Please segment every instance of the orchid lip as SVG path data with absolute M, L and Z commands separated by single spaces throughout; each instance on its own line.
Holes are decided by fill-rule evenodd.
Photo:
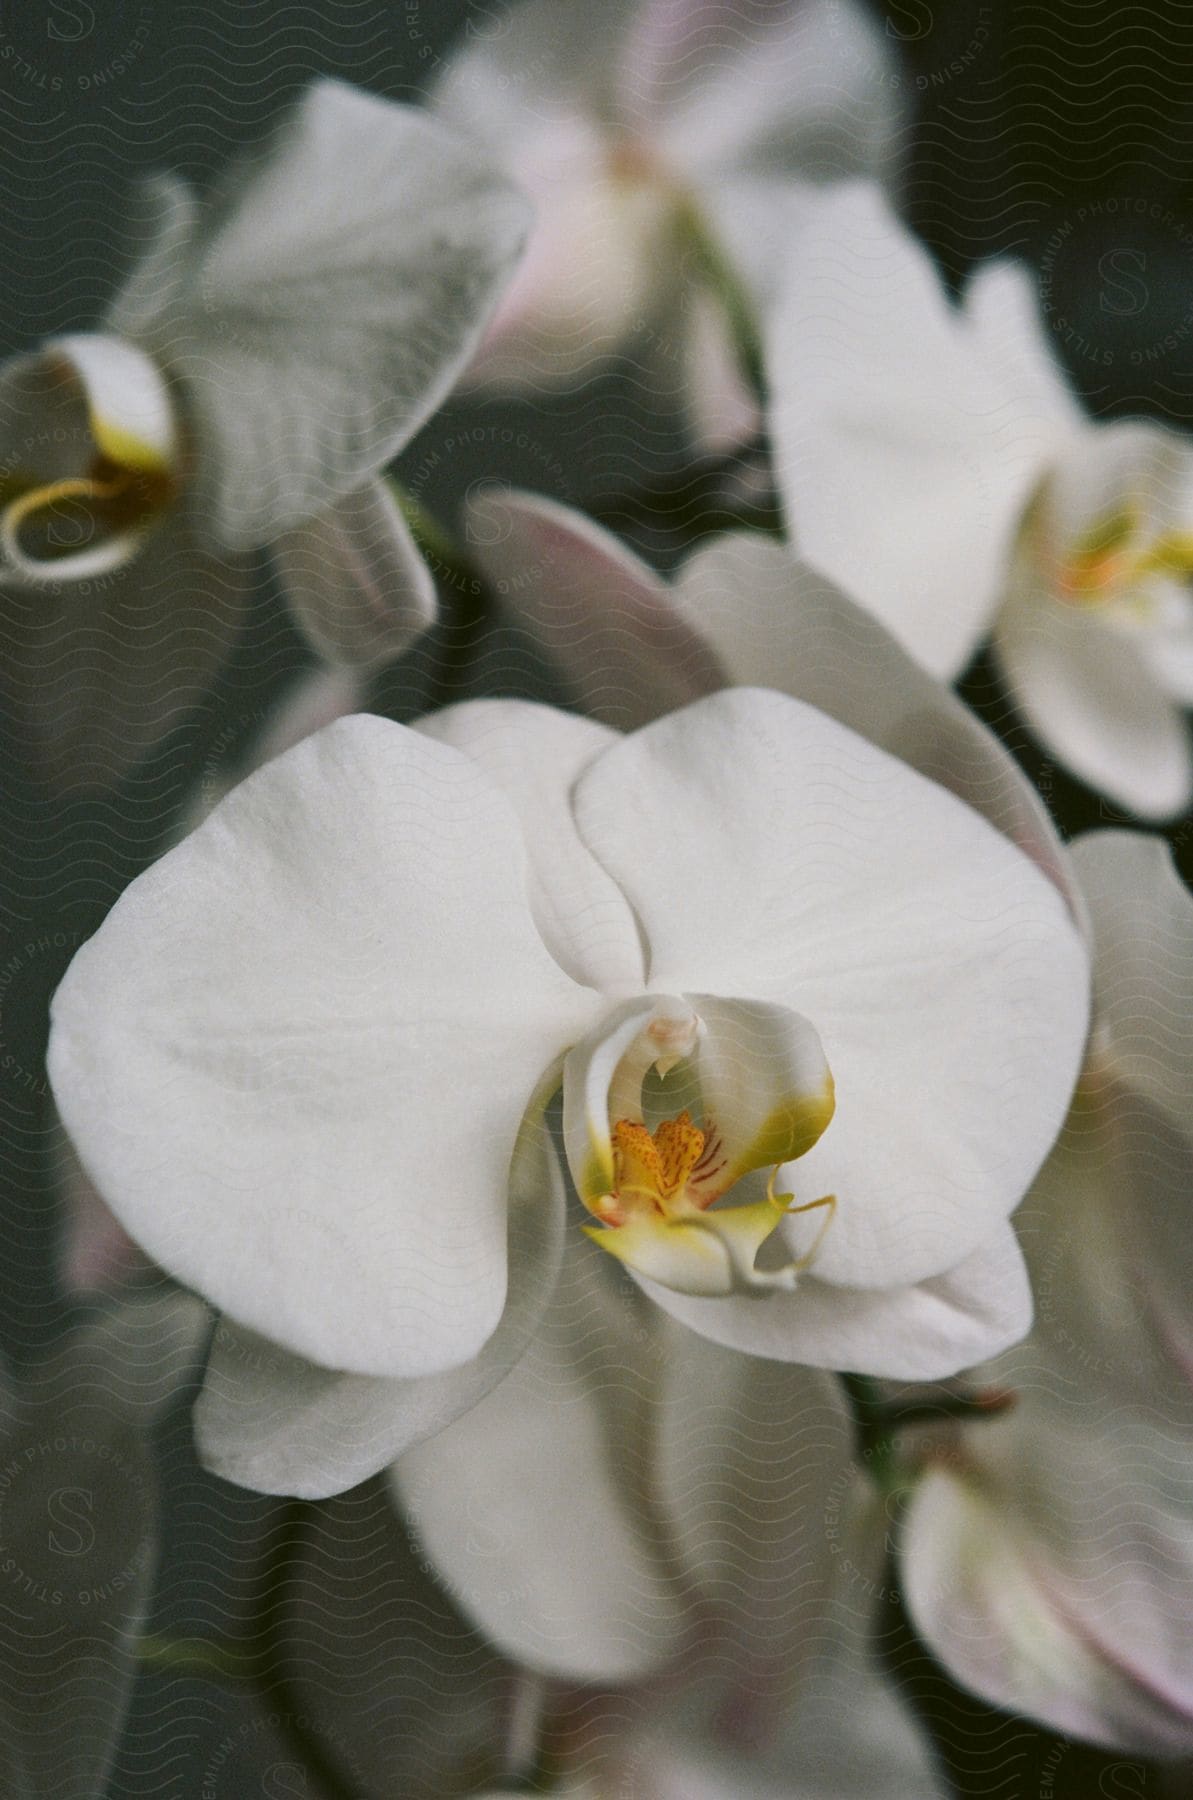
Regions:
M 57 339 L 47 345 L 39 367 L 53 394 L 65 392 L 84 405 L 86 421 L 79 468 L 49 481 L 34 474 L 7 484 L 9 497 L 0 514 L 0 558 L 5 574 L 32 584 L 104 576 L 118 571 L 136 555 L 145 536 L 175 499 L 175 471 L 180 450 L 178 421 L 167 381 L 154 361 L 131 343 L 101 333 Z
M 8 571 L 33 581 L 95 577 L 116 572 L 134 557 L 145 535 L 171 499 L 170 480 L 117 466 L 98 457 L 87 475 L 62 479 L 29 489 L 8 503 L 0 515 L 0 555 Z M 55 533 L 90 538 L 82 547 L 72 547 L 55 540 Z
M 775 1193 L 779 1170 L 809 1149 L 828 1125 L 834 1109 L 833 1083 L 818 1038 L 806 1020 L 785 1009 L 698 995 L 657 995 L 624 1002 L 612 1020 L 565 1060 L 565 1139 L 582 1203 L 598 1224 L 584 1228 L 596 1244 L 639 1274 L 690 1295 L 791 1289 L 817 1253 L 837 1206 L 831 1195 L 798 1206 L 791 1194 Z M 788 1214 L 824 1210 L 823 1225 L 808 1253 L 776 1268 L 757 1268 L 759 1252 Z M 744 1178 L 770 1168 L 764 1199 L 731 1198 Z
M 1158 578 L 1188 579 L 1193 573 L 1193 533 L 1178 530 L 1164 531 L 1150 537 L 1145 536 L 1138 506 L 1127 503 L 1108 512 L 1059 556 L 1053 579 L 1053 592 L 1062 604 L 1116 615 L 1146 625 L 1150 610 L 1147 584 Z

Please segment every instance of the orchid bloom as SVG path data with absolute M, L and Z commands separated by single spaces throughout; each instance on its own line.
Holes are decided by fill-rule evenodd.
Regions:
M 982 1373 L 1019 1396 L 1005 1417 L 961 1427 L 931 1454 L 908 1511 L 902 1559 L 904 1592 L 919 1632 L 960 1681 L 995 1703 L 1082 1738 L 1163 1758 L 1193 1752 L 1193 1475 L 1193 1327 L 1189 1198 L 1193 1177 L 1193 902 L 1158 839 L 1104 831 L 1077 840 L 1073 853 L 1094 929 L 1095 1027 L 1070 1120 L 1017 1218 L 1036 1292 L 1037 1322 L 1030 1339 Z
M 575 1771 L 552 1790 L 562 1800 L 617 1800 L 628 1794 L 636 1800 L 944 1800 L 951 1791 L 936 1769 L 926 1739 L 875 1663 L 856 1645 L 825 1644 L 826 1632 L 817 1645 L 824 1661 L 788 1709 L 779 1741 L 764 1753 L 750 1753 L 718 1743 L 700 1723 L 660 1706 L 657 1719 L 648 1707 L 630 1705 L 597 1713 L 601 1728 L 577 1754 Z M 477 1800 L 514 1800 L 526 1789 L 489 1788 Z
M 537 1340 L 507 1380 L 443 1431 L 400 1458 L 388 1477 L 414 1549 L 379 1514 L 370 1487 L 335 1502 L 306 1547 L 296 1578 L 313 1605 L 296 1607 L 289 1643 L 303 1703 L 321 1728 L 357 1743 L 379 1793 L 402 1767 L 401 1792 L 422 1797 L 402 1731 L 367 1729 L 370 1718 L 405 1722 L 411 1635 L 432 1597 L 412 1606 L 403 1564 L 436 1571 L 441 1587 L 436 1657 L 445 1664 L 443 1688 L 437 1683 L 432 1794 L 460 1791 L 450 1765 L 453 1739 L 472 1760 L 479 1681 L 467 1674 L 465 1707 L 457 1689 L 485 1644 L 509 1660 L 510 1685 L 486 1668 L 484 1693 L 507 1706 L 489 1728 L 506 1768 L 524 1766 L 545 1745 L 564 1791 L 579 1772 L 611 1794 L 629 1769 L 671 1771 L 699 1765 L 767 1776 L 847 1772 L 857 1794 L 885 1752 L 893 1796 L 928 1795 L 924 1750 L 867 1657 L 880 1581 L 874 1532 L 860 1533 L 851 1425 L 840 1386 L 826 1373 L 743 1356 L 689 1334 L 636 1291 L 613 1261 L 591 1256 L 581 1233 L 571 1233 L 555 1294 Z M 225 1355 L 220 1372 L 252 1412 L 248 1385 Z M 481 1637 L 466 1639 L 443 1613 L 446 1595 Z
M 876 188 L 853 183 L 808 202 L 795 222 L 786 274 L 772 320 L 768 364 L 777 478 L 801 555 L 871 609 L 929 670 L 948 680 L 960 674 L 987 636 L 1011 698 L 1045 748 L 1083 781 L 1143 818 L 1160 818 L 1182 811 L 1193 798 L 1193 758 L 1182 709 L 1193 699 L 1193 448 L 1174 431 L 1140 419 L 1099 424 L 1085 417 L 1045 342 L 1029 271 L 1010 260 L 988 262 L 971 277 L 959 307 L 950 302 L 927 253 L 895 219 Z
M 561 1781 L 551 1791 L 564 1800 L 615 1800 L 630 1793 L 638 1800 L 944 1800 L 950 1790 L 937 1768 L 923 1733 L 879 1667 L 861 1634 L 869 1613 L 856 1596 L 838 1595 L 830 1606 L 807 1623 L 812 1650 L 771 1742 L 762 1747 L 727 1742 L 717 1726 L 717 1681 L 697 1682 L 674 1696 L 638 1689 L 586 1705 L 592 1726 L 566 1747 Z M 484 1791 L 483 1800 L 513 1800 L 518 1789 L 493 1787 Z M 728 1651 L 719 1666 L 723 1677 L 730 1666 Z
M 1008 1221 L 1060 1127 L 1085 1037 L 1087 958 L 1060 893 L 998 830 L 940 786 L 814 708 L 771 692 L 718 693 L 629 737 L 547 708 L 494 700 L 453 707 L 413 728 L 357 716 L 318 732 L 241 783 L 199 829 L 136 880 L 74 962 L 56 996 L 49 1068 L 62 1119 L 96 1188 L 150 1256 L 278 1350 L 252 1356 L 292 1413 L 243 1454 L 250 1484 L 328 1493 L 381 1466 L 478 1400 L 522 1355 L 555 1282 L 563 1211 L 541 1109 L 562 1086 L 565 1157 L 587 1219 L 588 1255 L 619 1261 L 658 1303 L 700 1334 L 755 1355 L 916 1378 L 953 1372 L 1023 1335 L 1030 1314 L 1022 1261 Z
M 682 1540 L 699 1565 L 731 1571 L 745 1633 L 739 1642 L 724 1631 L 707 1631 L 670 1678 L 643 1680 L 600 1694 L 581 1689 L 572 1727 L 553 1687 L 544 1689 L 541 1729 L 564 1800 L 607 1800 L 629 1791 L 645 1800 L 930 1800 L 947 1792 L 923 1734 L 879 1667 L 874 1640 L 885 1580 L 883 1537 L 873 1529 L 871 1488 L 839 1453 L 824 1408 L 816 1412 L 806 1371 L 802 1396 L 792 1369 L 740 1362 L 737 1378 L 706 1364 L 707 1348 L 695 1371 L 665 1398 L 658 1419 L 663 1439 L 684 1444 L 689 1534 Z M 820 1464 L 820 1516 L 803 1520 L 802 1561 L 794 1559 L 795 1534 L 776 1545 L 786 1555 L 772 1558 L 773 1519 L 808 1511 L 810 1469 Z M 767 1659 L 788 1665 L 761 1719 L 750 1703 Z M 741 1443 L 770 1415 L 771 1443 L 759 1443 L 741 1481 Z M 703 1484 L 725 1505 L 720 1519 L 700 1497 Z M 722 1444 L 723 1407 L 736 1409 L 735 1428 Z M 699 1384 L 708 1382 L 707 1407 Z M 676 1358 L 672 1376 L 686 1367 Z
M 839 1385 L 825 1372 L 746 1356 L 689 1333 L 635 1289 L 610 1259 L 594 1257 L 579 1230 L 570 1231 L 550 1305 L 528 1350 L 504 1381 L 441 1431 L 401 1454 L 387 1474 L 392 1498 L 415 1541 L 464 1615 L 507 1657 L 546 1681 L 624 1686 L 663 1698 L 709 1688 L 726 1743 L 754 1743 L 773 1734 L 789 1695 L 808 1673 L 818 1628 L 828 1605 L 833 1565 L 823 1526 L 826 1511 L 848 1478 L 852 1429 Z M 225 1354 L 220 1367 L 234 1381 L 234 1366 Z
M 698 434 L 710 448 L 728 449 L 758 429 L 757 403 L 742 379 L 731 312 L 737 300 L 753 306 L 772 280 L 785 225 L 780 202 L 794 176 L 810 180 L 881 170 L 892 157 L 900 121 L 891 53 L 879 29 L 851 0 L 526 0 L 497 30 L 468 45 L 450 64 L 432 99 L 441 116 L 484 141 L 536 203 L 537 220 L 526 259 L 494 319 L 470 374 L 479 383 L 529 392 L 573 380 L 632 342 L 638 362 L 661 371 L 675 364 Z
M 17 648 L 8 676 L 53 768 L 87 763 L 85 778 L 120 773 L 204 690 L 237 625 L 251 553 L 266 547 L 296 618 L 322 659 L 370 667 L 395 655 L 435 617 L 435 584 L 380 473 L 439 403 L 468 359 L 526 231 L 526 205 L 507 183 L 428 114 L 320 79 L 263 148 L 201 209 L 183 181 L 163 176 L 147 186 L 149 240 L 94 333 L 58 337 L 0 367 L 0 588 Z

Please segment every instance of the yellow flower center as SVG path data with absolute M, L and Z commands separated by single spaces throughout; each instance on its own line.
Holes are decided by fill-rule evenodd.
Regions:
M 615 185 L 627 187 L 666 186 L 668 180 L 666 168 L 654 147 L 644 140 L 627 135 L 620 135 L 610 145 L 607 154 L 607 166 L 609 174 Z
M 1061 557 L 1056 576 L 1056 591 L 1061 601 L 1081 607 L 1114 605 L 1140 614 L 1149 610 L 1149 598 L 1144 584 L 1154 576 L 1184 580 L 1193 577 L 1193 533 L 1169 530 L 1145 542 L 1138 508 L 1128 503 L 1101 519 Z
M 614 1187 L 609 1199 L 618 1213 L 647 1208 L 668 1216 L 682 1207 L 690 1177 L 704 1153 L 706 1138 L 685 1109 L 675 1118 L 662 1121 L 653 1133 L 643 1124 L 623 1119 L 613 1125 Z

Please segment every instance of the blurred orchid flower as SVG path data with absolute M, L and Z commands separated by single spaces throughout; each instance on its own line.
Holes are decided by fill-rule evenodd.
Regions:
M 282 1407 L 277 1429 L 244 1451 L 245 1480 L 310 1494 L 350 1485 L 478 1400 L 521 1356 L 554 1286 L 562 1212 L 541 1110 L 561 1086 L 566 1160 L 588 1220 L 589 1254 L 616 1257 L 657 1302 L 700 1334 L 751 1354 L 915 1378 L 954 1372 L 1022 1335 L 1030 1314 L 1021 1258 L 1008 1222 L 1064 1118 L 1085 1034 L 1087 958 L 1060 894 L 1003 835 L 944 789 L 812 707 L 770 692 L 718 693 L 627 738 L 552 709 L 498 701 L 453 707 L 413 729 L 359 716 L 316 734 L 239 785 L 201 828 L 139 878 L 76 958 L 55 1000 L 50 1075 L 63 1120 L 95 1184 L 145 1251 L 245 1326 L 285 1348 L 258 1360 Z
M 600 1694 L 584 1688 L 572 1727 L 557 1687 L 544 1686 L 541 1731 L 565 1796 L 585 1800 L 631 1791 L 647 1800 L 931 1800 L 947 1792 L 922 1733 L 880 1670 L 873 1643 L 884 1579 L 881 1535 L 873 1530 L 871 1494 L 861 1495 L 859 1470 L 849 1462 L 810 1372 L 733 1359 L 705 1344 L 691 1372 L 677 1358 L 670 1375 L 681 1377 L 673 1391 L 661 1395 L 657 1419 L 664 1495 L 679 1495 L 688 1523 L 678 1538 L 694 1572 L 718 1571 L 738 1628 L 714 1612 L 671 1670 Z M 562 1409 L 566 1398 L 553 1383 L 542 1391 Z M 724 1510 L 709 1506 L 704 1487 L 711 1488 Z M 781 1519 L 789 1520 L 784 1537 L 774 1532 Z
M 767 366 L 778 483 L 803 557 L 869 607 L 929 670 L 949 680 L 960 674 L 987 636 L 1013 701 L 1044 746 L 1081 779 L 1141 817 L 1160 818 L 1182 811 L 1193 798 L 1193 756 L 1182 709 L 1193 699 L 1193 449 L 1180 434 L 1141 420 L 1098 424 L 1084 416 L 1045 342 L 1029 271 L 1010 260 L 987 263 L 971 277 L 960 307 L 950 302 L 930 258 L 870 185 L 852 184 L 808 201 L 795 217 L 786 272 L 772 322 Z
M 740 337 L 753 327 L 734 313 L 754 306 L 773 278 L 787 222 L 780 202 L 793 181 L 882 172 L 893 158 L 901 118 L 892 55 L 878 27 L 850 0 L 618 0 L 596 6 L 577 0 L 526 0 L 501 26 L 457 54 L 432 97 L 440 115 L 485 142 L 535 202 L 538 217 L 526 259 L 503 301 L 470 374 L 475 382 L 533 392 L 576 379 L 630 343 L 645 366 L 672 364 L 698 434 L 711 449 L 727 450 L 759 429 L 758 405 L 739 364 Z
M 356 1784 L 364 1794 L 401 1792 L 414 1800 L 484 1788 L 498 1770 L 524 1775 L 545 1750 L 561 1793 L 691 1795 L 682 1778 L 739 1770 L 742 1792 L 859 1795 L 870 1777 L 881 1800 L 921 1800 L 935 1792 L 923 1744 L 866 1655 L 878 1571 L 843 1554 L 856 1471 L 849 1461 L 849 1424 L 836 1383 L 819 1372 L 741 1357 L 684 1334 L 631 1288 L 624 1274 L 573 1236 L 544 1339 L 499 1390 L 393 1471 L 393 1489 L 416 1534 L 412 1545 L 370 1484 L 318 1509 L 300 1559 L 287 1641 L 302 1703 L 329 1742 L 353 1743 Z
M 266 547 L 297 620 L 323 660 L 370 667 L 395 655 L 435 617 L 435 584 L 380 473 L 443 398 L 469 357 L 526 232 L 527 206 L 508 184 L 428 114 L 320 79 L 257 155 L 234 168 L 205 210 L 174 176 L 148 184 L 148 243 L 94 334 L 63 336 L 0 367 L 0 581 L 14 647 L 7 677 L 52 769 L 94 782 L 122 772 L 204 691 L 238 628 L 251 553 Z
M 613 1262 L 588 1256 L 582 1237 L 571 1235 L 552 1303 L 537 1341 L 504 1383 L 440 1434 L 399 1459 L 390 1475 L 391 1490 L 414 1537 L 414 1558 L 511 1667 L 507 1727 L 490 1722 L 507 1768 L 532 1761 L 544 1745 L 566 1793 L 568 1772 L 582 1772 L 607 1794 L 634 1768 L 644 1794 L 655 1793 L 645 1774 L 677 1783 L 688 1767 L 737 1767 L 744 1777 L 786 1769 L 843 1781 L 842 1795 L 863 1792 L 881 1739 L 892 1797 L 933 1793 L 922 1746 L 866 1655 L 880 1579 L 868 1531 L 854 1560 L 856 1482 L 848 1415 L 837 1383 L 818 1371 L 741 1356 L 687 1334 L 636 1291 Z M 303 1591 L 329 1599 L 292 1628 L 295 1665 L 311 1666 L 302 1697 L 328 1729 L 362 1743 L 379 1792 L 386 1792 L 395 1745 L 370 1743 L 365 1720 L 383 1708 L 380 1690 L 406 1657 L 413 1612 L 396 1579 L 403 1552 L 395 1542 L 383 1570 L 367 1545 L 359 1548 L 374 1570 L 347 1605 L 331 1567 L 359 1560 L 343 1532 L 320 1531 Z M 354 1506 L 374 1545 L 382 1531 L 370 1488 L 333 1507 L 333 1517 Z M 476 1639 L 441 1648 L 452 1624 L 441 1622 L 439 1658 L 457 1669 L 477 1660 Z M 327 1606 L 337 1621 L 335 1699 L 328 1701 Z M 432 1737 L 439 1751 L 453 1738 L 450 1711 Z M 486 1670 L 485 1693 L 502 1694 L 499 1674 Z M 457 1789 L 442 1767 L 435 1793 Z M 352 1627 L 367 1612 L 368 1633 Z M 467 1688 L 475 1715 L 477 1681 Z
M 811 1666 L 828 1601 L 833 1564 L 823 1518 L 850 1465 L 851 1428 L 839 1386 L 823 1372 L 744 1356 L 687 1333 L 644 1298 L 612 1263 L 592 1257 L 579 1233 L 570 1232 L 554 1294 L 533 1343 L 506 1380 L 446 1428 L 400 1456 L 389 1473 L 391 1491 L 415 1540 L 466 1617 L 506 1656 L 538 1676 L 569 1684 L 647 1684 L 662 1699 L 699 1681 L 715 1699 L 721 1726 L 731 1742 L 769 1735 L 786 1698 Z
M 855 1645 L 844 1649 L 827 1643 L 823 1632 L 816 1641 L 824 1661 L 788 1708 L 777 1743 L 760 1753 L 717 1742 L 704 1721 L 694 1721 L 673 1709 L 624 1706 L 621 1717 L 600 1715 L 603 1734 L 576 1756 L 577 1771 L 553 1790 L 563 1800 L 611 1800 L 614 1795 L 631 1794 L 638 1800 L 945 1800 L 951 1790 L 937 1770 L 925 1737 L 876 1664 Z M 479 1800 L 515 1800 L 526 1789 L 492 1788 Z
M 990 1365 L 982 1376 L 1019 1394 L 1014 1410 L 994 1421 L 962 1427 L 932 1454 L 907 1511 L 902 1584 L 920 1634 L 960 1681 L 993 1702 L 1085 1739 L 1165 1758 L 1193 1750 L 1193 1476 L 1189 1467 L 1193 1429 L 1193 1235 L 1188 1206 L 1193 1177 L 1193 904 L 1159 840 L 1109 831 L 1079 839 L 1072 852 L 1091 915 L 1095 949 L 1095 1030 L 1067 1128 L 1017 1218 L 1037 1297 L 1037 1325 L 1024 1345 Z

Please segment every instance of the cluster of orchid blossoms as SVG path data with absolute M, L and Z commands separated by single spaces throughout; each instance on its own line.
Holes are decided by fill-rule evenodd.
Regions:
M 1147 822 L 1180 812 L 1193 792 L 1182 703 L 1193 694 L 1193 466 L 1185 439 L 1151 424 L 1086 419 L 1051 356 L 1023 267 L 984 264 L 955 303 L 891 208 L 902 129 L 885 39 L 845 0 L 526 0 L 454 59 L 426 106 L 397 105 L 326 80 L 202 203 L 172 177 L 152 184 L 145 249 L 94 334 L 62 337 L 0 370 L 0 595 L 22 645 L 4 679 L 48 766 L 115 780 L 194 703 L 228 649 L 263 552 L 321 667 L 272 721 L 252 770 L 134 882 L 75 958 L 54 1000 L 48 1071 L 69 1145 L 70 1271 L 130 1289 L 152 1264 L 218 1311 L 195 1418 L 203 1463 L 243 1487 L 311 1502 L 314 1527 L 290 1577 L 313 1607 L 292 1626 L 311 1716 L 351 1731 L 354 1792 L 661 1800 L 945 1794 L 927 1742 L 874 1654 L 888 1557 L 919 1636 L 965 1688 L 1067 1734 L 1167 1760 L 1193 1754 L 1193 1230 L 1193 905 L 1157 836 L 1113 829 L 1066 844 L 1012 755 L 947 686 L 988 640 L 1017 715 L 1072 772 Z M 361 710 L 362 681 L 433 623 L 442 541 L 385 470 L 454 387 L 465 406 L 514 390 L 547 408 L 622 355 L 649 388 L 665 331 L 694 457 L 765 448 L 784 529 L 712 529 L 665 575 L 574 505 L 490 483 L 465 511 L 461 551 L 494 615 L 535 640 L 567 703 L 481 696 L 403 724 Z M 386 1667 L 335 1610 L 358 1484 L 381 1475 L 393 1509 L 387 1564 L 370 1578 L 394 1618 Z M 347 1660 L 320 1686 L 321 1642 L 340 1621 Z M 417 1693 L 449 1645 L 448 1657 L 431 1719 Z

